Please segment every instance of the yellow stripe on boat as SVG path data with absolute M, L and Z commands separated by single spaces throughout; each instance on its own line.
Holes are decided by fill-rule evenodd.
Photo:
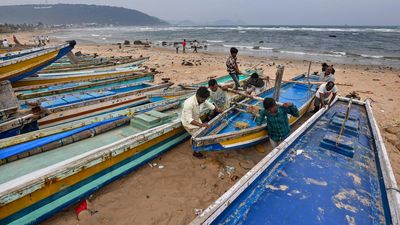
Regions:
M 59 50 L 51 52 L 50 52 L 40 56 L 29 59 L 23 61 L 0 67 L 0 80 L 12 78 L 22 74 L 47 63 L 58 55 L 59 51 Z

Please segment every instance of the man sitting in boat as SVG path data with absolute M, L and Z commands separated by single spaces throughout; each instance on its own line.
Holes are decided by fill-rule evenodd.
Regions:
M 257 95 L 265 91 L 266 87 L 265 82 L 259 77 L 258 73 L 253 73 L 250 78 L 246 81 L 245 82 L 244 87 L 243 85 L 244 91 L 245 89 L 247 93 L 250 94 L 253 92 Z
M 267 129 L 271 146 L 274 148 L 278 146 L 284 139 L 288 137 L 290 133 L 290 129 L 288 115 L 289 114 L 295 117 L 299 117 L 299 111 L 296 106 L 292 103 L 285 103 L 284 102 L 282 106 L 278 106 L 273 98 L 265 98 L 263 101 L 264 110 L 262 110 L 256 120 L 257 124 L 260 125 L 266 121 L 267 123 Z
M 238 69 L 237 59 L 238 49 L 237 49 L 233 47 L 230 50 L 231 55 L 228 58 L 226 62 L 227 71 L 232 78 L 235 84 L 235 88 L 236 90 L 240 87 L 239 78 L 239 74 L 243 73 Z
M 221 111 L 226 110 L 229 106 L 229 100 L 226 92 L 223 90 L 224 88 L 219 86 L 216 79 L 210 79 L 208 82 L 208 86 L 210 90 L 210 102 L 217 106 Z
M 334 69 L 332 65 L 328 67 L 327 67 L 324 72 L 320 74 L 319 81 L 328 82 L 328 81 L 332 81 L 334 82 L 335 80 Z
M 337 89 L 333 81 L 329 81 L 325 84 L 323 84 L 321 85 L 316 93 L 316 97 L 314 101 L 314 108 L 313 112 L 315 113 L 316 112 L 321 108 L 326 106 L 330 107 L 330 106 L 332 102 L 335 98 L 336 97 Z M 331 95 L 332 93 L 332 97 Z
M 182 125 L 189 134 L 193 136 L 200 128 L 209 126 L 207 122 L 202 122 L 200 118 L 202 113 L 206 110 L 211 110 L 211 114 L 215 111 L 220 114 L 221 110 L 218 107 L 211 103 L 206 100 L 210 97 L 210 93 L 207 87 L 199 87 L 195 95 L 185 100 L 183 107 L 181 118 Z M 199 152 L 193 152 L 193 156 L 200 158 L 204 158 L 203 154 Z

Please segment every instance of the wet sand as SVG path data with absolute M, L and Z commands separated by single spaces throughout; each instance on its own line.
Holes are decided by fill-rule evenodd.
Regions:
M 226 153 L 218 153 L 208 154 L 208 158 L 204 160 L 195 159 L 191 155 L 191 147 L 188 140 L 152 162 L 166 166 L 162 169 L 146 166 L 103 188 L 94 194 L 91 200 L 94 209 L 99 212 L 78 221 L 76 217 L 72 206 L 42 224 L 160 224 L 186 224 L 195 218 L 195 209 L 204 209 L 219 197 L 264 156 L 270 151 L 271 147 L 267 144 L 266 153 L 261 153 L 252 148 Z M 339 95 L 345 96 L 352 91 L 358 92 L 362 100 L 371 98 L 374 113 L 385 141 L 386 146 L 397 181 L 400 182 L 400 70 L 388 67 L 335 64 L 337 82 L 350 84 L 354 86 L 338 86 Z M 132 55 L 133 57 L 150 56 L 150 61 L 145 64 L 150 68 L 154 68 L 160 72 L 156 77 L 156 83 L 164 77 L 169 77 L 174 83 L 191 83 L 203 81 L 210 77 L 225 75 L 225 60 L 228 54 L 205 52 L 201 50 L 196 54 L 189 50 L 187 54 L 176 54 L 173 49 L 148 48 L 133 46 L 119 48 L 115 45 L 83 45 L 78 43 L 74 51 L 81 51 L 85 53 L 96 53 L 102 56 L 119 56 Z M 264 68 L 264 74 L 274 78 L 277 63 L 285 65 L 284 80 L 308 71 L 308 62 L 295 60 L 273 59 L 244 56 L 239 53 L 238 60 L 242 69 L 258 64 L 257 68 Z M 311 72 L 319 71 L 321 62 L 312 62 Z M 226 166 L 233 166 L 236 170 L 230 177 L 225 171 Z M 193 62 L 194 66 L 184 66 L 180 64 L 184 60 Z M 27 41 L 32 34 L 22 34 L 19 39 Z M 220 172 L 224 174 L 223 179 L 218 176 Z

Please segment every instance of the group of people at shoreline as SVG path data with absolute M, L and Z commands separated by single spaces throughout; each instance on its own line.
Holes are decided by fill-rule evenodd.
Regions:
M 199 129 L 210 126 L 207 122 L 220 113 L 230 107 L 230 101 L 226 91 L 228 87 L 220 86 L 214 78 L 208 81 L 208 87 L 198 87 L 196 94 L 184 101 L 181 119 L 183 126 L 188 133 L 193 136 Z M 282 104 L 278 104 L 273 98 L 264 98 L 262 102 L 262 108 L 255 106 L 248 112 L 252 112 L 258 125 L 266 123 L 266 127 L 271 145 L 274 148 L 290 135 L 290 129 L 288 115 L 299 117 L 299 111 L 295 104 L 291 102 L 286 102 Z M 231 48 L 229 57 L 226 62 L 227 71 L 234 82 L 234 89 L 248 93 L 258 95 L 267 89 L 266 84 L 262 78 L 256 73 L 251 74 L 250 78 L 246 80 L 242 86 L 239 81 L 239 75 L 243 74 L 240 70 L 237 61 L 238 48 Z M 317 112 L 319 109 L 330 106 L 336 96 L 337 90 L 335 83 L 335 71 L 332 64 L 331 66 L 323 62 L 321 74 L 315 74 L 319 76 L 319 81 L 326 82 L 320 85 L 315 93 L 314 108 L 313 113 Z M 211 111 L 203 122 L 200 113 L 204 110 Z M 193 156 L 199 158 L 206 158 L 201 152 L 193 152 Z
M 45 46 L 47 42 L 48 45 L 50 43 L 50 39 L 49 36 L 46 36 L 46 37 L 43 35 L 39 36 L 33 36 L 32 39 L 35 45 L 40 47 L 41 46 Z
M 182 47 L 182 53 L 186 53 L 186 50 L 188 43 L 186 40 L 185 38 L 181 43 L 177 42 L 174 43 L 174 46 L 176 50 L 177 55 L 179 52 L 180 47 Z M 194 41 L 190 42 L 191 46 L 192 49 L 193 47 L 193 53 L 198 53 L 198 49 L 201 48 L 200 45 L 200 43 L 196 40 L 192 40 Z M 203 48 L 206 49 L 207 49 L 207 45 L 203 45 Z

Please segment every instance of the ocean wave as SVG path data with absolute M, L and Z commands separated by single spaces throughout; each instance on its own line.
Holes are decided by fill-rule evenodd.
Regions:
M 235 45 L 225 44 L 222 46 L 228 48 L 234 47 L 239 49 L 243 49 L 259 51 L 265 50 L 270 51 L 274 49 L 270 47 L 256 46 L 239 45 Z
M 206 40 L 206 42 L 211 43 L 222 43 L 225 41 L 221 40 Z
M 287 54 L 302 55 L 319 56 L 324 56 L 337 57 L 341 57 L 344 55 L 338 54 L 330 54 L 324 53 L 308 52 L 297 51 L 281 50 L 274 50 L 274 52 L 277 52 Z
M 362 54 L 359 56 L 367 58 L 372 58 L 379 59 L 384 58 L 384 56 L 378 55 L 372 55 Z
M 336 51 L 331 51 L 331 53 L 339 55 L 345 56 L 348 54 L 346 52 Z

